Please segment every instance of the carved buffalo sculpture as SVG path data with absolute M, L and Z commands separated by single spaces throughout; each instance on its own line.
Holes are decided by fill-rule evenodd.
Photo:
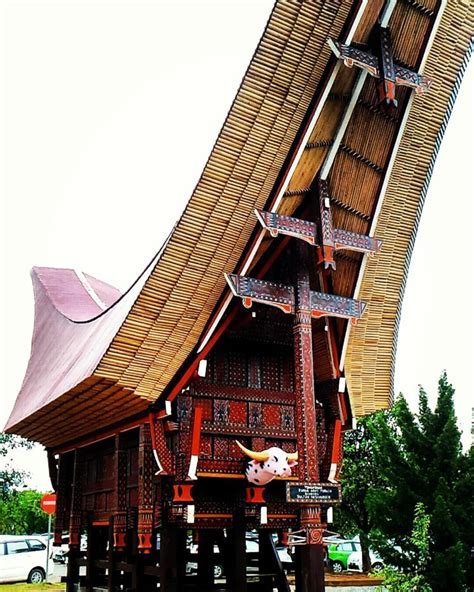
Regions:
M 291 470 L 297 463 L 298 453 L 288 453 L 277 447 L 272 447 L 266 450 L 259 452 L 252 451 L 243 446 L 240 442 L 235 441 L 244 454 L 252 459 L 248 464 L 245 473 L 248 481 L 256 485 L 262 486 L 265 485 L 276 477 L 291 476 Z

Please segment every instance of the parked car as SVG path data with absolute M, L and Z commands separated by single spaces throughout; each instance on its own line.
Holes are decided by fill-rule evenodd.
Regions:
M 362 571 L 362 554 L 359 540 L 339 540 L 337 541 L 332 541 L 328 543 L 328 563 L 334 573 L 340 573 L 345 570 L 349 570 Z M 371 561 L 371 566 L 373 571 L 380 571 L 384 566 L 383 562 L 378 554 L 370 550 L 369 552 Z
M 293 559 L 288 551 L 287 547 L 277 545 L 276 549 L 281 562 L 284 569 L 290 570 L 293 569 Z M 259 551 L 259 546 L 258 539 L 256 539 L 250 534 L 246 538 L 246 552 L 251 558 L 252 554 L 256 558 Z M 224 576 L 224 565 L 219 559 L 214 566 L 214 578 L 218 579 Z M 186 564 L 186 573 L 191 574 L 197 572 L 197 562 L 191 561 Z M 247 570 L 249 573 L 258 572 L 258 564 L 252 565 L 252 561 L 248 561 Z M 198 545 L 191 544 L 189 550 L 191 555 L 198 553 Z M 219 555 L 219 547 L 214 544 L 214 553 Z
M 0 583 L 22 581 L 38 584 L 42 582 L 46 579 L 47 547 L 46 542 L 41 537 L 37 536 L 0 535 Z M 50 561 L 48 561 L 48 577 L 52 576 L 54 572 L 54 563 L 50 554 Z
M 53 552 L 52 557 L 55 562 L 63 564 L 67 563 L 67 554 L 69 550 L 69 535 L 63 535 L 61 545 L 53 547 Z M 86 535 L 81 535 L 80 550 L 85 552 L 87 548 L 87 539 Z

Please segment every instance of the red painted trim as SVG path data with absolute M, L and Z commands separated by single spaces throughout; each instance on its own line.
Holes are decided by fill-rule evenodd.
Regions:
M 191 455 L 199 455 L 200 449 L 200 442 L 202 419 L 202 414 L 203 410 L 201 406 L 196 406 L 195 409 L 194 419 L 193 426 L 192 440 Z
M 339 459 L 339 455 L 341 438 L 341 420 L 337 419 L 336 418 L 335 423 L 334 434 L 332 451 L 331 462 L 332 464 L 337 463 Z
M 333 322 L 332 319 L 328 319 L 328 335 L 329 345 L 331 349 L 333 361 L 335 378 L 339 378 L 341 376 L 340 367 L 340 362 L 338 348 L 334 336 Z M 327 278 L 325 274 L 321 273 L 320 276 L 321 285 L 324 292 L 328 293 L 328 283 Z
M 347 422 L 348 416 L 346 404 L 345 399 L 345 393 L 340 392 L 342 393 L 338 393 L 339 401 L 342 413 L 342 419 L 345 424 Z
M 125 432 L 145 424 L 149 420 L 147 417 L 143 417 L 132 422 L 124 424 L 120 426 L 102 433 L 98 436 L 90 437 L 73 445 L 62 448 L 52 448 L 52 454 L 64 454 L 97 442 L 102 441 L 123 432 Z
M 156 413 L 150 412 L 148 416 L 148 420 L 150 425 L 150 429 L 151 441 L 153 450 L 157 451 L 156 441 L 156 437 L 154 428 L 155 414 Z

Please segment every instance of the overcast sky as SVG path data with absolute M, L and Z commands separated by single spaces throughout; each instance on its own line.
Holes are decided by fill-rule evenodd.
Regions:
M 1 89 L 2 186 L 1 235 L 2 254 L 1 325 L 1 396 L 0 423 L 3 427 L 19 390 L 28 361 L 33 320 L 33 301 L 29 271 L 33 265 L 77 268 L 125 290 L 157 250 L 181 212 L 201 172 L 274 4 L 270 0 L 163 2 L 65 0 L 45 2 L 2 2 Z M 435 396 L 436 381 L 444 368 L 457 389 L 457 411 L 467 444 L 469 436 L 473 386 L 473 190 L 473 69 L 471 65 L 460 93 L 431 184 L 411 266 L 401 324 L 396 373 L 396 391 L 402 390 L 411 401 L 416 401 L 418 382 Z M 14 459 L 32 472 L 31 485 L 49 490 L 45 457 L 39 452 Z

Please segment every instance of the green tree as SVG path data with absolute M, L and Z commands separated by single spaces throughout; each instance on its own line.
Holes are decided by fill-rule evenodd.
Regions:
M 33 443 L 16 435 L 0 432 L 0 457 L 3 457 L 3 466 L 0 470 L 0 499 L 7 499 L 11 492 L 22 485 L 27 475 L 25 472 L 14 469 L 8 462 L 6 458 L 14 449 L 21 448 L 32 449 Z
M 427 581 L 434 592 L 464 590 L 468 565 L 468 551 L 474 543 L 472 524 L 474 518 L 472 496 L 474 484 L 472 451 L 467 456 L 462 453 L 460 433 L 457 427 L 453 400 L 454 390 L 445 373 L 439 379 L 437 404 L 434 411 L 430 410 L 426 393 L 420 388 L 418 414 L 412 413 L 402 394 L 398 397 L 389 415 L 377 415 L 371 425 L 374 457 L 385 484 L 372 500 L 372 511 L 377 517 L 378 527 L 384 538 L 396 542 L 405 553 L 390 559 L 403 568 L 413 568 L 413 541 L 405 534 L 410 532 L 414 510 L 417 503 L 422 502 L 431 518 L 430 561 L 426 568 Z
M 15 534 L 24 534 L 43 533 L 47 531 L 48 525 L 48 515 L 40 508 L 40 501 L 43 493 L 33 490 L 24 490 L 20 491 L 13 491 L 8 498 L 0 501 L 0 531 L 4 533 Z
M 415 507 L 415 512 L 412 532 L 410 538 L 414 551 L 412 559 L 413 564 L 411 572 L 407 574 L 389 567 L 384 570 L 385 580 L 382 588 L 376 590 L 382 590 L 387 589 L 391 592 L 432 592 L 432 588 L 427 582 L 425 574 L 429 561 L 429 534 L 430 516 L 426 514 L 423 503 L 418 503 Z
M 27 473 L 18 470 L 6 462 L 0 472 L 0 533 L 23 534 L 39 533 L 47 531 L 48 517 L 40 508 L 41 493 L 36 491 L 23 489 Z M 0 457 L 7 460 L 12 451 L 19 448 L 32 449 L 33 443 L 15 435 L 0 433 Z
M 371 568 L 369 546 L 373 531 L 378 526 L 376 514 L 372 511 L 374 500 L 385 487 L 385 480 L 378 468 L 374 454 L 373 435 L 372 427 L 378 415 L 371 415 L 358 420 L 356 428 L 344 434 L 344 459 L 341 472 L 341 482 L 343 493 L 341 506 L 335 510 L 335 522 L 337 530 L 346 536 L 351 536 L 358 534 L 360 538 L 362 557 L 362 570 L 368 572 Z

